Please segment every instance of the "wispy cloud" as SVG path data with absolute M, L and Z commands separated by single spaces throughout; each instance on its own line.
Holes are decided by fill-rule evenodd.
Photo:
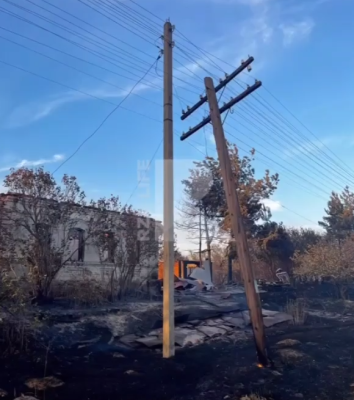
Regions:
M 57 154 L 52 157 L 48 159 L 29 160 L 25 159 L 24 159 L 20 161 L 15 165 L 0 168 L 0 172 L 6 172 L 14 168 L 30 167 L 41 166 L 47 164 L 55 163 L 64 160 L 65 156 L 61 154 Z
M 262 202 L 264 205 L 270 209 L 270 211 L 275 212 L 282 210 L 282 206 L 280 201 L 269 199 L 263 199 Z
M 83 98 L 85 96 L 78 92 L 73 92 L 71 91 L 58 94 L 54 96 L 49 97 L 39 101 L 34 101 L 20 106 L 14 109 L 5 122 L 4 127 L 10 129 L 17 128 L 28 125 L 35 122 L 40 120 L 48 116 L 61 107 L 69 103 L 75 102 Z
M 211 143 L 215 145 L 216 144 L 214 135 L 213 133 L 209 133 L 209 134 L 208 138 Z
M 147 84 L 143 82 L 134 87 L 134 84 L 125 85 L 122 89 L 104 86 L 100 86 L 95 88 L 83 89 L 79 91 L 67 91 L 35 101 L 24 104 L 14 109 L 5 122 L 4 128 L 12 129 L 26 126 L 49 116 L 63 107 L 71 103 L 98 99 L 110 102 L 110 100 L 122 98 L 131 92 L 136 95 L 148 91 L 158 91 L 162 90 L 162 77 L 157 73 L 156 77 L 149 77 Z M 174 68 L 175 87 L 179 87 L 187 85 L 189 80 L 194 79 L 193 73 L 195 74 L 208 65 L 209 61 L 208 57 L 204 57 L 187 63 L 183 65 L 179 65 Z M 116 104 L 112 101 L 112 105 Z
M 316 154 L 329 145 L 333 146 L 342 144 L 347 142 L 349 138 L 338 136 L 332 137 L 323 138 L 316 140 L 303 142 L 294 147 L 290 149 L 286 149 L 283 153 L 285 158 L 291 158 L 297 156 L 305 156 L 311 154 Z
M 311 19 L 307 19 L 302 21 L 283 24 L 280 24 L 279 28 L 282 32 L 283 36 L 283 43 L 286 47 L 291 45 L 296 42 L 298 42 L 304 39 L 310 35 L 315 25 L 314 21 Z

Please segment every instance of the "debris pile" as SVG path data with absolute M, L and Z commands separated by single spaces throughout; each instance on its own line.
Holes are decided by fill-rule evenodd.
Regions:
M 202 280 L 191 277 L 187 278 L 179 278 L 175 276 L 174 285 L 174 287 L 175 291 L 179 291 L 184 290 L 193 293 L 193 292 L 208 291 L 213 289 L 213 285 Z
M 209 291 L 214 289 L 211 277 L 211 269 L 209 263 L 205 262 L 203 268 L 199 267 L 193 268 L 190 273 L 187 277 L 178 276 L 174 275 L 174 288 L 176 292 L 184 291 L 191 292 L 189 293 L 204 291 Z M 161 288 L 163 291 L 162 281 L 161 279 Z
M 234 342 L 248 339 L 252 334 L 249 311 L 231 312 L 218 318 L 213 318 L 205 320 L 191 320 L 176 326 L 175 331 L 175 344 L 180 347 L 194 346 L 209 340 L 221 339 Z M 151 331 L 147 334 L 143 336 L 139 336 L 134 334 L 126 335 L 117 340 L 128 347 L 135 348 L 145 346 L 149 348 L 161 348 L 162 344 L 162 327 Z M 277 324 L 291 321 L 292 317 L 285 313 L 266 310 L 262 310 L 265 326 L 270 327 Z

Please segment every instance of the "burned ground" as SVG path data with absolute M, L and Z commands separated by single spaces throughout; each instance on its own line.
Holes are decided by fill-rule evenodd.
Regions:
M 149 350 L 143 351 L 134 351 L 119 355 L 102 350 L 91 353 L 88 349 L 66 351 L 37 355 L 38 362 L 12 359 L 4 364 L 0 376 L 1 388 L 11 393 L 35 393 L 39 399 L 128 399 L 183 400 L 191 399 L 240 399 L 244 394 L 257 393 L 268 399 L 283 400 L 300 398 L 311 399 L 352 399 L 354 392 L 354 342 L 352 338 L 353 324 L 325 324 L 311 320 L 311 324 L 298 328 L 288 326 L 268 332 L 270 355 L 274 364 L 273 368 L 258 368 L 252 342 L 235 345 L 216 340 L 203 345 L 178 351 L 174 360 L 164 360 L 158 352 Z M 46 376 L 55 376 L 64 382 L 63 386 L 36 393 L 24 385 L 27 379 L 35 377 L 42 378 L 46 367 Z
M 7 359 L 3 359 L 0 375 L 0 388 L 9 393 L 5 399 L 12 399 L 22 393 L 35 395 L 39 399 L 101 399 L 130 400 L 143 399 L 166 400 L 207 400 L 226 399 L 237 400 L 252 393 L 257 394 L 267 399 L 280 400 L 303 398 L 307 400 L 346 399 L 354 399 L 354 342 L 352 335 L 354 325 L 353 321 L 341 322 L 315 317 L 309 317 L 304 325 L 298 326 L 284 324 L 267 330 L 267 342 L 269 346 L 269 354 L 273 363 L 271 368 L 258 368 L 252 340 L 231 343 L 221 338 L 212 339 L 202 345 L 178 350 L 174 359 L 168 360 L 162 359 L 160 350 L 147 349 L 131 350 L 123 348 L 114 350 L 103 343 L 68 349 L 51 349 L 45 346 L 31 350 L 29 354 L 16 355 Z M 62 381 L 63 385 L 57 384 L 43 392 L 25 385 L 28 379 L 45 377 L 53 376 Z M 269 295 L 267 302 L 273 302 Z

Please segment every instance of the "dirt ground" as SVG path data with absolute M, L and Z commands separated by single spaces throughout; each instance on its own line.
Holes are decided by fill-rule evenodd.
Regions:
M 17 357 L 1 361 L 0 374 L 0 388 L 8 392 L 4 399 L 12 399 L 22 393 L 35 395 L 39 399 L 135 400 L 145 399 L 164 400 L 209 400 L 224 399 L 239 400 L 245 395 L 258 394 L 268 400 L 282 400 L 303 398 L 307 400 L 354 400 L 354 356 L 353 323 L 332 323 L 312 319 L 302 326 L 285 326 L 268 330 L 267 340 L 270 356 L 274 364 L 273 368 L 259 368 L 256 364 L 256 358 L 252 341 L 234 344 L 216 340 L 193 348 L 178 350 L 174 359 L 163 360 L 160 352 L 151 350 L 113 354 L 103 349 L 90 353 L 90 347 L 47 354 L 45 349 L 40 353 L 21 359 Z M 65 383 L 61 386 L 41 392 L 29 389 L 24 383 L 28 378 L 43 378 L 43 376 L 55 376 Z

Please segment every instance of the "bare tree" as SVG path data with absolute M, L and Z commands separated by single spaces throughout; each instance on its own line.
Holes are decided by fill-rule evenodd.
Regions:
M 26 266 L 30 281 L 33 285 L 37 300 L 46 298 L 50 295 L 51 284 L 63 266 L 71 260 L 74 253 L 78 252 L 79 248 L 72 250 L 71 243 L 73 230 L 84 224 L 86 231 L 84 240 L 88 239 L 92 232 L 92 221 L 90 208 L 86 207 L 85 194 L 80 188 L 75 177 L 64 175 L 60 184 L 57 184 L 53 176 L 42 168 L 34 169 L 22 168 L 11 171 L 4 181 L 4 185 L 9 192 L 1 197 L 3 220 L 3 224 L 8 231 L 7 242 L 14 252 L 12 262 L 19 266 Z M 2 250 L 2 255 L 8 258 L 8 256 Z
M 105 210 L 105 217 L 100 219 L 95 225 L 94 241 L 99 252 L 102 265 L 111 265 L 112 269 L 110 275 L 110 290 L 112 299 L 116 296 L 120 298 L 124 297 L 132 287 L 135 277 L 141 284 L 148 279 L 153 271 L 157 269 L 159 249 L 159 240 L 162 233 L 161 226 L 147 214 L 139 210 L 135 210 L 130 206 L 123 206 L 120 202 L 118 197 L 110 197 L 112 198 L 99 200 L 95 205 L 98 208 Z

